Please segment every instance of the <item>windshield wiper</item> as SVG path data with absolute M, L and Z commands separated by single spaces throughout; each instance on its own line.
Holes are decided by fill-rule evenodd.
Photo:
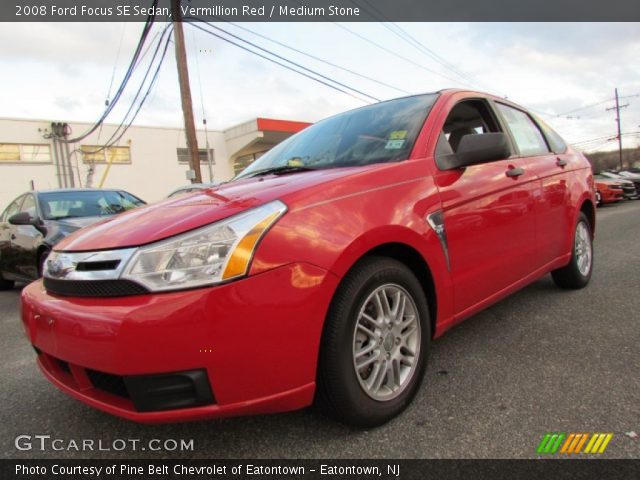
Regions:
M 312 167 L 301 165 L 282 165 L 280 166 L 270 167 L 251 172 L 246 175 L 237 177 L 237 179 L 243 178 L 247 178 L 265 175 L 274 174 L 276 175 L 281 174 L 292 173 L 317 170 Z

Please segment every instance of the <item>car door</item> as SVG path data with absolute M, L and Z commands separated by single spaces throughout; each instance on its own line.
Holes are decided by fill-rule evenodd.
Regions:
M 531 273 L 535 268 L 535 238 L 536 234 L 534 216 L 537 176 L 529 169 L 525 160 L 515 156 L 455 170 L 436 171 L 435 176 L 441 198 L 450 264 L 451 277 L 454 285 L 453 306 L 456 319 L 461 319 L 479 309 L 487 302 L 499 295 L 506 289 Z M 451 106 L 443 125 L 438 148 L 440 152 L 455 151 L 461 138 L 467 135 L 506 131 L 488 100 L 480 98 L 464 98 Z
M 38 272 L 37 249 L 42 242 L 43 237 L 42 233 L 34 225 L 11 225 L 11 243 L 12 257 L 10 263 L 11 270 L 17 275 L 25 279 L 35 279 L 39 276 Z M 29 193 L 24 195 L 24 198 L 20 208 L 20 213 L 27 213 L 33 219 L 38 219 L 38 212 L 35 199 L 33 194 Z
M 548 136 L 544 135 L 540 127 L 528 113 L 514 106 L 496 101 L 495 105 L 504 122 L 511 133 L 518 153 L 527 162 L 527 168 L 539 178 L 540 193 L 536 198 L 535 208 L 536 214 L 537 244 L 536 253 L 540 268 L 567 253 L 566 245 L 567 233 L 573 230 L 569 223 L 573 221 L 571 209 L 574 202 L 571 201 L 568 185 L 573 164 L 566 154 L 566 145 L 559 136 L 548 127 Z
M 9 218 L 20 211 L 21 205 L 24 199 L 24 195 L 22 195 L 10 203 L 3 213 L 2 218 L 2 222 L 0 222 L 0 272 L 6 279 L 12 279 L 15 274 L 15 263 L 13 259 L 14 255 L 12 247 L 12 237 L 14 234 L 13 229 L 16 227 L 8 223 Z

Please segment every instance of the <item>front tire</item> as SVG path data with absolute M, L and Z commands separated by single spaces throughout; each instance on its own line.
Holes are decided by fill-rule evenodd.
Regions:
M 585 214 L 581 212 L 578 218 L 574 232 L 574 239 L 571 259 L 568 265 L 552 272 L 552 277 L 557 286 L 567 289 L 580 289 L 585 287 L 589 282 L 592 274 L 593 266 L 593 255 L 592 232 L 589 220 Z
M 403 263 L 384 257 L 369 257 L 357 264 L 345 277 L 335 295 L 329 310 L 323 334 L 318 369 L 318 383 L 316 402 L 326 413 L 342 422 L 360 427 L 373 427 L 386 423 L 405 409 L 418 391 L 425 371 L 431 334 L 428 305 L 423 289 L 416 277 Z

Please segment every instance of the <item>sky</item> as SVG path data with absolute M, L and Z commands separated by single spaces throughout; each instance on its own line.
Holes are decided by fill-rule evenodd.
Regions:
M 228 23 L 215 25 L 366 94 L 381 100 L 447 88 L 471 88 L 502 96 L 533 110 L 568 140 L 590 150 L 618 148 L 614 141 L 606 141 L 616 135 L 615 112 L 605 110 L 613 106 L 614 87 L 619 89 L 622 105 L 621 118 L 624 147 L 640 146 L 640 100 L 640 23 L 243 23 L 238 25 L 387 85 L 380 84 L 317 61 L 277 45 Z M 102 114 L 106 98 L 112 98 L 131 58 L 142 29 L 142 23 L 12 23 L 0 27 L 0 117 L 93 122 Z M 210 129 L 225 129 L 258 116 L 312 122 L 373 101 L 368 98 L 355 98 L 285 69 L 188 25 L 184 25 L 196 126 L 201 126 L 204 117 Z M 183 121 L 173 45 L 170 45 L 156 84 L 134 123 L 141 125 L 181 126 Z M 152 52 L 153 43 L 107 121 L 119 124 L 130 104 Z M 149 43 L 160 38 L 156 34 L 167 24 L 157 23 L 149 35 Z M 425 47 L 443 61 L 439 62 L 425 52 Z M 401 37 L 407 32 L 419 44 Z M 603 137 L 600 142 L 578 143 Z

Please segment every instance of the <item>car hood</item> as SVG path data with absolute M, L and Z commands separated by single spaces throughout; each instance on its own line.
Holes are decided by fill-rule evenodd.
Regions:
M 634 183 L 628 180 L 618 179 L 595 179 L 595 183 L 599 183 L 604 184 L 611 186 L 626 185 L 632 184 Z
M 290 207 L 294 204 L 308 203 L 327 193 L 323 185 L 355 175 L 361 174 L 377 166 L 367 166 L 313 171 L 282 175 L 271 175 L 245 179 L 232 182 L 184 196 L 169 199 L 132 210 L 118 215 L 109 221 L 75 232 L 56 245 L 57 251 L 87 251 L 134 247 L 158 241 L 217 221 L 277 199 L 281 200 Z
M 49 220 L 48 222 L 56 225 L 63 229 L 71 231 L 79 229 L 95 224 L 99 222 L 110 218 L 112 216 L 94 216 L 90 217 L 86 217 L 70 218 L 58 220 Z

